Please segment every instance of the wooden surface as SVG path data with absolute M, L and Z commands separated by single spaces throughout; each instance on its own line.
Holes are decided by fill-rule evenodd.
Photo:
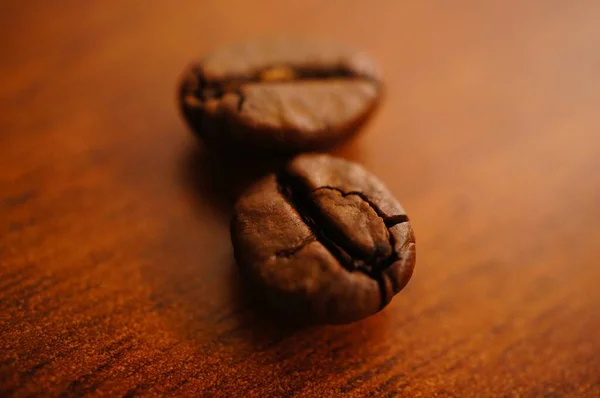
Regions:
M 596 1 L 304 1 L 101 1 L 14 1 L 0 4 L 0 396 L 77 395 L 331 396 L 346 393 L 352 396 L 600 396 L 600 2 Z M 417 234 L 417 264 L 413 280 L 385 311 L 362 322 L 345 326 L 301 329 L 282 324 L 251 300 L 237 274 L 227 231 L 233 196 L 251 177 L 245 169 L 225 170 L 205 157 L 182 122 L 175 103 L 175 86 L 186 63 L 200 54 L 228 41 L 275 32 L 307 33 L 326 36 L 365 49 L 381 63 L 388 89 L 386 102 L 362 135 L 336 152 L 365 165 L 388 185 L 408 211 Z

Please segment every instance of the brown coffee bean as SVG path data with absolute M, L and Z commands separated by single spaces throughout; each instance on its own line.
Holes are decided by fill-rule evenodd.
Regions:
M 279 38 L 258 40 L 221 48 L 206 56 L 187 70 L 181 87 L 180 100 L 184 116 L 195 133 L 208 145 L 220 146 L 227 151 L 235 150 L 250 153 L 260 152 L 295 153 L 329 148 L 355 132 L 375 109 L 380 99 L 382 91 L 374 64 L 366 55 L 329 43 L 304 39 Z
M 349 323 L 371 315 L 385 307 L 410 279 L 416 259 L 414 237 L 410 223 L 402 207 L 379 180 L 357 164 L 327 155 L 304 154 L 292 159 L 282 173 L 268 175 L 246 191 L 236 203 L 231 232 L 235 256 L 241 271 L 265 293 L 272 303 L 289 314 L 319 323 Z

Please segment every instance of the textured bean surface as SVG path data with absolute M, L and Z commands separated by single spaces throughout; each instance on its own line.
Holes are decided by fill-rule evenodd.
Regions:
M 375 108 L 381 95 L 381 85 L 378 81 L 376 67 L 365 54 L 322 40 L 302 38 L 275 37 L 255 39 L 222 47 L 207 55 L 197 63 L 193 64 L 185 74 L 181 89 L 181 102 L 184 115 L 192 129 L 209 144 L 219 144 L 224 150 L 261 151 L 267 150 L 286 153 L 328 148 L 355 132 Z
M 349 323 L 371 315 L 384 308 L 406 284 L 412 275 L 415 261 L 414 236 L 408 218 L 399 203 L 376 177 L 357 164 L 326 155 L 302 155 L 295 158 L 277 175 L 271 174 L 251 187 L 237 202 L 231 228 L 236 260 L 241 269 L 280 310 L 292 316 L 322 323 Z
M 405 397 L 598 397 L 600 385 L 600 250 L 600 137 L 600 78 L 600 1 L 511 0 L 333 1 L 302 0 L 206 1 L 89 1 L 1 0 L 0 5 L 0 329 L 0 396 L 194 396 Z M 194 151 L 199 146 L 181 120 L 173 86 L 190 60 L 228 43 L 281 31 L 326 37 L 361 48 L 380 63 L 386 86 L 386 99 L 363 133 L 337 151 L 340 156 L 360 164 L 382 180 L 406 208 L 417 237 L 418 259 L 411 281 L 383 311 L 353 324 L 296 329 L 261 312 L 244 291 L 233 256 L 228 227 L 235 195 L 248 186 L 251 165 L 220 167 Z

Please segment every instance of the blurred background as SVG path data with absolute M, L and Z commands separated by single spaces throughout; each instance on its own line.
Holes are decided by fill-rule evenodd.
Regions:
M 347 393 L 359 396 L 503 396 L 593 396 L 599 392 L 600 266 L 600 112 L 600 2 L 594 1 L 317 1 L 154 1 L 52 2 L 33 0 L 0 3 L 0 379 L 0 395 L 155 394 L 179 395 L 230 394 L 325 396 Z M 335 150 L 336 154 L 363 164 L 382 179 L 407 210 L 416 232 L 418 260 L 413 279 L 387 310 L 356 325 L 294 331 L 263 318 L 244 293 L 231 254 L 228 225 L 234 195 L 256 176 L 238 168 L 224 169 L 207 160 L 180 117 L 176 99 L 177 84 L 185 67 L 204 53 L 231 41 L 280 33 L 321 36 L 362 49 L 381 64 L 387 95 L 379 111 L 359 136 Z

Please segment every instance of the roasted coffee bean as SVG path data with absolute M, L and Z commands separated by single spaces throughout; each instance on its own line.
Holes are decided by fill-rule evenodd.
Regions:
M 222 48 L 204 57 L 201 61 L 190 66 L 185 75 L 180 92 L 180 100 L 184 116 L 192 129 L 207 145 L 220 147 L 228 152 L 235 150 L 246 154 L 263 153 L 287 154 L 308 151 L 328 149 L 353 133 L 366 121 L 378 104 L 382 91 L 374 64 L 366 55 L 326 42 L 313 41 L 306 39 L 279 38 L 252 41 Z
M 384 308 L 407 283 L 411 277 L 416 257 L 413 231 L 404 210 L 379 179 L 357 164 L 327 155 L 305 154 L 292 159 L 281 173 L 269 175 L 250 187 L 237 201 L 231 227 L 231 233 L 235 256 L 241 271 L 273 304 L 294 317 L 320 323 L 349 323 L 371 315 Z

